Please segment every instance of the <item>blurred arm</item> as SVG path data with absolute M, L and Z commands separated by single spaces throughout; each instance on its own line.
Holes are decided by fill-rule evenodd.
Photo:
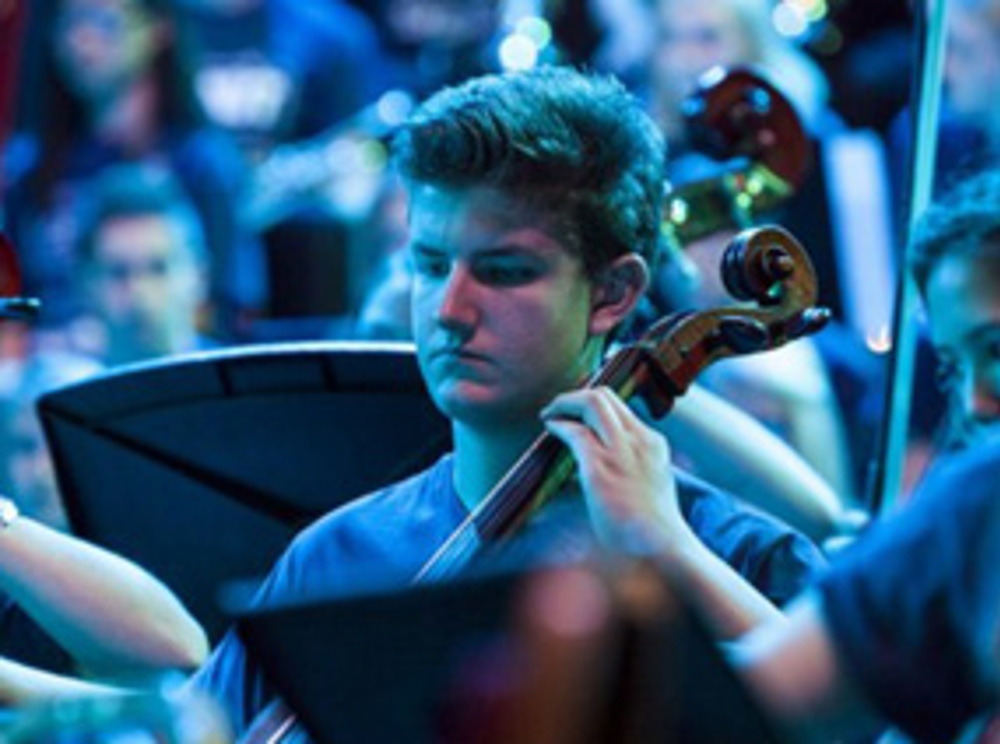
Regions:
M 733 649 L 735 663 L 750 687 L 769 713 L 797 733 L 803 741 L 830 741 L 833 736 L 869 734 L 879 729 L 878 720 L 855 688 L 837 655 L 830 629 L 815 598 L 810 596 L 798 601 L 790 608 L 785 622 L 763 626 L 743 638 Z
M 200 626 L 164 585 L 134 564 L 107 551 L 44 526 L 22 516 L 0 532 L 0 588 L 77 661 L 82 670 L 95 675 L 118 675 L 197 666 L 207 654 L 207 641 Z
M 837 532 L 843 510 L 839 498 L 828 482 L 788 445 L 754 418 L 702 387 L 692 386 L 684 396 L 678 398 L 670 415 L 653 425 L 668 436 L 674 447 L 692 461 L 695 472 L 722 489 L 736 494 L 759 508 L 780 518 L 816 540 L 821 540 Z

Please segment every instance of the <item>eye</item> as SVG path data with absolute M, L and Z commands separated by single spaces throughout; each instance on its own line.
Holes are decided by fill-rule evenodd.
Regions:
M 442 254 L 421 251 L 414 254 L 413 266 L 416 273 L 427 278 L 443 278 L 447 276 L 450 269 L 450 263 L 446 256 Z
M 100 273 L 102 278 L 106 281 L 114 283 L 121 283 L 126 282 L 133 273 L 131 268 L 128 264 L 120 262 L 109 262 L 100 267 Z
M 940 357 L 938 364 L 935 371 L 935 381 L 937 386 L 942 392 L 947 393 L 952 392 L 957 386 L 960 376 L 961 371 L 957 362 L 953 359 L 949 357 Z
M 157 258 L 149 261 L 147 268 L 147 272 L 150 276 L 159 277 L 164 277 L 169 273 L 170 265 L 170 261 L 165 258 Z
M 480 282 L 488 285 L 504 287 L 518 286 L 530 283 L 541 275 L 541 269 L 535 262 L 519 258 L 503 258 L 485 261 L 476 266 L 474 270 L 475 275 Z

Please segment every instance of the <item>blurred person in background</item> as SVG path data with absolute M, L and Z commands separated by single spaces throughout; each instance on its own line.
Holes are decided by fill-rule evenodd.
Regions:
M 974 156 L 979 155 L 978 170 L 983 168 L 983 156 L 989 157 L 994 164 L 1000 151 L 1000 106 L 996 105 L 1000 97 L 1000 3 L 995 0 L 950 0 L 948 10 L 948 35 L 943 82 L 946 118 L 943 124 L 956 129 L 955 133 L 946 132 L 945 136 L 966 137 L 966 152 L 958 152 L 957 143 L 951 144 L 955 151 L 943 153 L 944 166 L 954 165 L 968 170 Z
M 31 19 L 42 42 L 25 61 L 25 80 L 33 83 L 21 87 L 21 106 L 38 114 L 23 126 L 11 148 L 23 154 L 21 168 L 4 199 L 11 235 L 21 252 L 27 292 L 43 299 L 48 324 L 72 324 L 84 309 L 76 280 L 80 223 L 93 179 L 108 167 L 121 163 L 153 163 L 173 171 L 192 197 L 204 226 L 208 251 L 215 325 L 223 335 L 231 333 L 235 311 L 259 301 L 259 255 L 255 255 L 254 240 L 238 224 L 235 203 L 242 186 L 242 164 L 237 150 L 225 136 L 206 128 L 196 100 L 186 85 L 190 78 L 168 0 L 56 0 L 33 7 Z
M 948 402 L 939 443 L 943 450 L 960 449 L 976 443 L 994 429 L 1000 420 L 1000 173 L 986 171 L 959 184 L 924 214 L 915 233 L 910 259 L 916 280 L 924 299 L 930 338 L 938 362 L 937 381 Z
M 4 360 L 0 365 L 0 460 L 2 464 L 0 490 L 12 495 L 22 513 L 54 529 L 66 531 L 69 526 L 44 434 L 36 409 L 37 400 L 45 393 L 97 373 L 102 367 L 92 358 L 61 352 L 29 351 L 24 358 Z
M 910 736 L 902 741 L 994 743 L 1000 733 L 1000 581 L 1000 503 L 994 488 L 1000 473 L 1000 447 L 994 438 L 949 459 L 919 486 L 914 505 L 875 526 L 846 551 L 808 594 L 793 604 L 784 623 L 768 626 L 743 639 L 735 661 L 769 713 L 799 734 L 802 741 L 862 741 L 890 722 Z
M 806 458 L 849 504 L 862 490 L 878 423 L 877 399 L 881 388 L 881 366 L 863 342 L 867 326 L 883 328 L 888 319 L 888 306 L 878 308 L 867 301 L 874 295 L 885 297 L 891 284 L 889 252 L 888 209 L 880 209 L 878 197 L 842 180 L 845 166 L 855 180 L 859 166 L 872 168 L 866 184 L 880 183 L 881 147 L 873 134 L 848 132 L 828 105 L 828 85 L 818 65 L 773 26 L 770 0 L 710 0 L 695 7 L 677 0 L 659 0 L 650 7 L 654 29 L 654 48 L 649 58 L 647 94 L 650 109 L 672 143 L 668 173 L 673 188 L 682 189 L 688 183 L 719 178 L 726 165 L 700 151 L 684 113 L 684 102 L 711 68 L 747 67 L 786 96 L 810 139 L 811 171 L 788 200 L 762 218 L 788 228 L 810 252 L 820 279 L 820 303 L 831 308 L 838 322 L 806 342 L 716 366 L 705 376 L 705 384 L 770 426 Z M 721 224 L 716 233 L 685 245 L 683 254 L 666 261 L 658 279 L 660 312 L 732 302 L 719 277 L 720 256 L 734 231 Z M 866 289 L 882 282 L 886 285 L 881 293 Z M 778 152 L 785 143 L 770 145 Z
M 194 97 L 210 123 L 237 144 L 246 170 L 239 217 L 244 227 L 255 232 L 262 244 L 258 274 L 263 302 L 246 330 L 257 340 L 315 337 L 332 333 L 333 323 L 347 313 L 356 276 L 363 271 L 350 253 L 349 231 L 357 210 L 369 200 L 371 151 L 364 149 L 365 133 L 356 138 L 349 132 L 386 87 L 384 56 L 376 30 L 366 15 L 346 0 L 303 2 L 296 0 L 182 0 L 176 2 Z
M 343 0 L 303 3 L 290 0 L 178 0 L 176 4 L 182 24 L 195 97 L 211 124 L 233 135 L 250 162 L 258 162 L 276 146 L 315 136 L 370 104 L 384 88 L 381 50 L 375 30 L 365 15 Z
M 1000 218 L 1000 172 L 987 170 L 956 185 L 921 215 L 914 232 L 909 263 L 924 300 L 931 340 L 939 362 L 938 379 L 948 400 L 948 414 L 939 444 L 946 455 L 935 462 L 902 511 L 862 536 L 818 583 L 818 591 L 796 603 L 784 628 L 773 627 L 748 640 L 741 663 L 766 704 L 782 718 L 807 730 L 824 724 L 831 734 L 870 729 L 878 715 L 897 724 L 920 741 L 953 741 L 975 717 L 994 715 L 982 736 L 961 737 L 961 741 L 995 742 L 1000 734 L 1000 721 L 995 717 L 1000 698 L 1000 504 L 995 492 L 1000 462 Z
M 1000 107 L 996 103 L 1000 96 L 1000 3 L 996 0 L 949 0 L 946 15 L 947 28 L 936 163 L 935 191 L 939 194 L 945 193 L 961 181 L 990 165 L 996 165 L 1000 150 Z M 904 109 L 894 121 L 890 133 L 894 164 L 893 173 L 899 183 L 897 201 L 903 203 L 902 186 L 910 144 L 911 109 Z
M 202 335 L 200 321 L 207 302 L 207 254 L 204 234 L 198 215 L 179 184 L 168 171 L 148 165 L 121 165 L 107 170 L 95 181 L 91 201 L 83 216 L 79 253 L 86 304 L 97 322 L 93 352 L 107 364 L 118 365 L 211 347 L 214 343 Z

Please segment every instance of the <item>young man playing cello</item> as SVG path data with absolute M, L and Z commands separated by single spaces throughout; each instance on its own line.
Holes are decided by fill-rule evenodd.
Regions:
M 344 591 L 366 579 L 405 584 L 545 428 L 567 445 L 579 469 L 575 485 L 535 515 L 520 538 L 564 555 L 580 554 L 593 539 L 613 545 L 638 538 L 687 579 L 721 637 L 734 637 L 779 613 L 775 606 L 797 593 L 820 558 L 815 548 L 787 528 L 752 513 L 671 469 L 668 444 L 606 388 L 575 389 L 598 367 L 609 339 L 642 297 L 657 249 L 664 152 L 656 127 L 617 82 L 559 67 L 481 78 L 432 96 L 402 129 L 395 143 L 395 159 L 410 194 L 410 251 L 415 270 L 412 304 L 419 363 L 433 400 L 452 422 L 455 451 L 418 476 L 376 492 L 328 515 L 299 536 L 266 581 L 258 601 L 270 603 Z M 235 634 L 228 635 L 194 683 L 218 698 L 242 732 L 274 694 Z

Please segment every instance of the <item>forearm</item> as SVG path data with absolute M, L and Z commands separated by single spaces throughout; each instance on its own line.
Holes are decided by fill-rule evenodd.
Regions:
M 125 671 L 141 672 L 165 668 L 189 668 L 198 665 L 208 650 L 202 629 L 164 585 L 133 564 L 95 546 L 63 535 L 22 517 L 0 533 L 0 588 L 71 654 L 82 668 L 97 675 Z
M 742 639 L 733 649 L 733 661 L 757 697 L 772 716 L 800 735 L 803 740 L 829 741 L 832 737 L 875 731 L 879 726 L 878 720 L 854 688 L 837 655 L 830 632 L 815 597 L 807 597 L 790 607 L 787 620 L 779 624 L 765 624 Z
M 816 539 L 835 533 L 843 506 L 830 484 L 788 445 L 755 419 L 712 393 L 695 386 L 677 401 L 671 415 L 658 424 L 681 453 L 692 461 L 695 473 L 724 489 L 740 495 L 760 508 L 775 515 Z
M 50 673 L 20 664 L 0 657 L 0 707 L 16 707 L 36 701 L 62 697 L 74 697 L 104 693 L 109 694 L 117 692 L 116 688 Z

